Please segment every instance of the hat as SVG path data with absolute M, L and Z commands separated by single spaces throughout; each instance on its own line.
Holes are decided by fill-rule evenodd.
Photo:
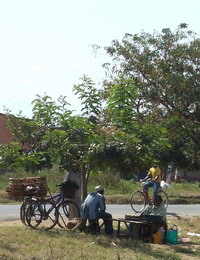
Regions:
M 103 187 L 100 185 L 98 186 L 97 187 L 96 185 L 95 190 L 98 192 L 103 190 Z

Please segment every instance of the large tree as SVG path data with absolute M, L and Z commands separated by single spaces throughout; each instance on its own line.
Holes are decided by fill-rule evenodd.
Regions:
M 26 149 L 20 149 L 18 144 L 12 144 L 10 148 L 2 145 L 0 150 L 1 158 L 1 164 L 11 167 L 23 167 L 25 170 L 33 172 L 43 169 L 50 168 L 54 165 L 58 165 L 60 169 L 72 173 L 78 173 L 80 175 L 82 192 L 84 198 L 87 194 L 87 183 L 89 176 L 90 170 L 95 164 L 92 158 L 92 152 L 95 147 L 94 143 L 98 134 L 97 132 L 98 118 L 100 118 L 101 110 L 100 95 L 93 82 L 88 77 L 84 76 L 81 84 L 74 86 L 74 90 L 81 100 L 83 107 L 83 115 L 74 115 L 72 111 L 68 108 L 70 104 L 66 101 L 66 97 L 60 96 L 56 103 L 52 98 L 46 95 L 43 97 L 37 95 L 35 100 L 32 102 L 33 106 L 33 118 L 29 119 L 21 115 L 15 116 L 8 113 L 10 127 L 17 140 L 24 145 Z M 9 153 L 15 151 L 11 157 Z
M 139 90 L 132 79 L 125 79 L 123 77 L 115 79 L 110 87 L 106 89 L 106 100 L 107 104 L 104 108 L 104 123 L 106 135 L 104 146 L 101 157 L 109 159 L 107 164 L 112 164 L 122 177 L 129 177 L 137 174 L 142 168 L 147 167 L 157 160 L 159 160 L 158 151 L 165 151 L 169 145 L 165 136 L 166 128 L 158 124 L 152 124 L 143 120 L 144 115 L 142 111 L 139 110 L 138 96 L 140 95 Z
M 133 80 L 138 89 L 137 99 L 133 104 L 133 108 L 137 109 L 139 119 L 146 123 L 153 125 L 166 127 L 167 131 L 165 135 L 169 140 L 171 144 L 171 150 L 160 155 L 167 161 L 175 160 L 181 165 L 189 167 L 200 167 L 200 145 L 199 141 L 200 123 L 200 40 L 195 33 L 187 29 L 187 24 L 182 24 L 173 33 L 169 28 L 163 29 L 161 33 L 155 32 L 151 34 L 144 32 L 134 35 L 130 34 L 126 34 L 121 42 L 117 40 L 113 40 L 110 46 L 105 48 L 106 52 L 113 58 L 113 63 L 104 65 L 106 69 L 110 72 L 111 77 L 107 79 L 105 86 L 106 93 L 108 93 L 110 88 L 115 84 L 116 79 L 122 78 L 125 80 Z

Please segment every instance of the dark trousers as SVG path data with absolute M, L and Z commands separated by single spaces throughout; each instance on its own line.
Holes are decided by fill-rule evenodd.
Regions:
M 105 212 L 98 212 L 97 214 L 97 218 L 99 219 L 103 219 L 105 227 L 105 233 L 109 235 L 112 235 L 113 233 L 112 217 L 113 216 L 109 213 Z

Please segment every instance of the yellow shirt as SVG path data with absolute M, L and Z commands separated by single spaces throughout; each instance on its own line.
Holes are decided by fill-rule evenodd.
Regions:
M 155 181 L 160 183 L 161 179 L 161 171 L 159 167 L 153 167 L 149 169 L 148 175 L 150 175 L 152 179 L 155 179 L 157 175 L 158 177 Z

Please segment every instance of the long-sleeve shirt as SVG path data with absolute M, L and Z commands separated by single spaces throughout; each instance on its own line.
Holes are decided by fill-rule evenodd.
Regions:
M 97 212 L 100 211 L 104 211 L 105 213 L 106 208 L 105 204 L 105 200 L 104 196 L 99 193 L 95 192 L 92 192 L 87 196 L 85 200 L 81 206 L 81 218 L 84 219 L 96 219 L 97 217 Z

